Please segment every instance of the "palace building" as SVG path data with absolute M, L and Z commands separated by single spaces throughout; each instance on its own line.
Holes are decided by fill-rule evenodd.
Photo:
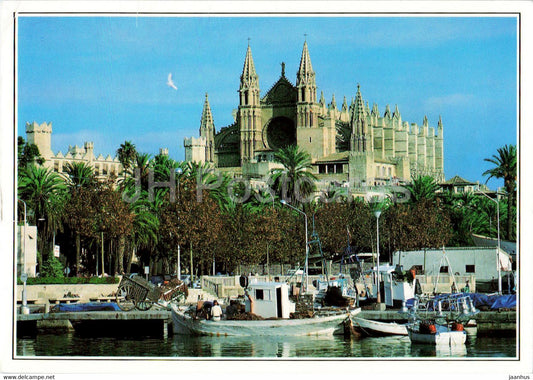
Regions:
M 363 97 L 360 85 L 355 90 L 355 99 L 348 104 L 346 95 L 338 108 L 334 94 L 330 103 L 326 104 L 323 92 L 318 99 L 316 76 L 311 60 L 307 42 L 304 43 L 294 85 L 286 76 L 283 63 L 279 80 L 261 97 L 259 76 L 256 72 L 250 45 L 247 49 L 240 81 L 238 105 L 234 123 L 216 131 L 207 93 L 200 122 L 199 137 L 184 138 L 185 161 L 208 162 L 219 170 L 253 179 L 259 179 L 269 174 L 272 169 L 279 166 L 274 160 L 274 151 L 287 146 L 296 145 L 310 154 L 314 173 L 322 183 L 343 183 L 354 187 L 397 184 L 409 182 L 419 175 L 430 175 L 440 182 L 444 182 L 443 147 L 443 124 L 440 116 L 435 129 L 424 115 L 422 125 L 403 121 L 397 106 L 392 112 L 388 104 L 381 115 L 376 104 L 371 107 Z
M 94 173 L 98 179 L 103 179 L 112 176 L 118 177 L 122 172 L 122 166 L 117 157 L 112 158 L 109 154 L 105 158 L 102 154 L 95 156 L 93 142 L 84 142 L 83 147 L 74 146 L 70 146 L 65 154 L 60 151 L 54 154 L 51 148 L 52 127 L 52 123 L 45 123 L 39 124 L 35 122 L 30 123 L 26 123 L 26 130 L 27 142 L 37 146 L 41 155 L 45 161 L 43 166 L 61 174 L 65 172 L 66 163 L 83 162 L 94 168 Z

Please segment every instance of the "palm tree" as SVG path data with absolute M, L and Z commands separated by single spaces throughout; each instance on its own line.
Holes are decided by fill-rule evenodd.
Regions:
M 124 143 L 120 145 L 116 152 L 117 156 L 123 167 L 125 173 L 129 172 L 128 171 L 133 165 L 137 156 L 136 146 L 129 141 L 125 141 Z
M 96 179 L 93 167 L 91 167 L 88 163 L 84 162 L 70 162 L 65 165 L 64 169 L 68 179 L 68 185 L 72 191 L 76 189 L 89 187 L 94 184 Z
M 19 172 L 18 192 L 20 199 L 25 200 L 28 206 L 34 213 L 34 218 L 33 222 L 37 224 L 38 232 L 39 258 L 39 265 L 42 265 L 42 258 L 45 248 L 45 242 L 56 229 L 60 227 L 66 195 L 66 187 L 63 180 L 60 175 L 46 168 L 29 164 Z
M 412 183 L 405 187 L 410 191 L 411 195 L 411 201 L 415 203 L 425 199 L 429 200 L 433 200 L 436 196 L 436 192 L 439 188 L 439 185 L 436 183 L 434 178 L 430 176 L 420 176 L 415 178 Z
M 93 187 L 96 183 L 96 179 L 93 167 L 84 162 L 70 162 L 65 165 L 65 172 L 67 176 L 68 185 L 71 195 L 71 204 L 68 206 L 74 206 L 74 203 L 78 203 L 83 197 L 81 193 L 83 190 Z M 80 223 L 82 223 L 83 216 L 77 213 L 76 218 L 70 218 L 69 223 L 75 232 L 76 258 L 76 274 L 79 274 L 80 270 L 81 256 L 81 240 Z
M 208 163 L 187 162 L 182 175 L 185 180 L 184 182 L 189 184 L 194 183 L 193 187 L 197 190 L 197 197 L 204 193 L 198 190 L 198 185 L 209 191 L 209 196 L 216 201 L 222 210 L 228 210 L 233 207 L 232 202 L 228 193 L 228 188 L 231 188 L 230 184 L 230 178 L 224 173 L 216 173 Z M 196 199 L 201 201 L 201 197 Z
M 512 211 L 515 201 L 516 184 L 517 174 L 517 156 L 516 145 L 506 145 L 503 147 L 498 149 L 498 155 L 493 155 L 492 158 L 487 158 L 484 160 L 491 163 L 496 166 L 484 172 L 483 175 L 488 175 L 487 181 L 492 178 L 504 179 L 504 185 L 507 195 L 507 221 L 506 226 L 507 236 L 508 240 L 512 238 L 513 224 Z
M 130 204 L 130 211 L 134 214 L 132 244 L 131 248 L 135 248 L 136 251 L 143 248 L 148 248 L 157 244 L 158 240 L 159 219 L 154 209 L 154 203 L 147 200 L 145 196 Z M 127 264 L 126 272 L 130 272 L 131 268 L 132 250 L 130 249 L 126 260 Z M 120 266 L 118 272 L 121 273 L 122 268 Z M 119 257 L 119 265 L 121 262 Z
M 275 188 L 281 198 L 289 201 L 294 200 L 298 203 L 304 203 L 309 195 L 315 191 L 316 186 L 314 181 L 318 178 L 310 171 L 311 167 L 311 158 L 308 152 L 299 149 L 298 146 L 290 146 L 279 150 L 275 154 L 275 161 L 282 164 L 284 168 L 272 170 L 272 180 Z

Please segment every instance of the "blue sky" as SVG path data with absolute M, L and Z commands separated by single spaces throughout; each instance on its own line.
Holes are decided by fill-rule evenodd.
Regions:
M 84 141 L 94 141 L 96 154 L 113 155 L 123 141 L 131 140 L 139 151 L 157 154 L 160 147 L 168 147 L 171 158 L 184 160 L 183 137 L 197 136 L 205 93 L 208 92 L 217 130 L 233 122 L 232 112 L 238 105 L 238 86 L 249 38 L 263 96 L 280 76 L 282 62 L 286 62 L 286 75 L 294 84 L 306 33 L 319 94 L 322 90 L 328 104 L 334 93 L 339 107 L 345 95 L 350 102 L 359 82 L 364 100 L 378 105 L 381 115 L 388 103 L 393 111 L 396 103 L 404 121 L 421 124 L 425 114 L 431 126 L 436 126 L 440 114 L 443 120 L 445 139 L 445 173 L 447 180 L 456 174 L 473 181 L 486 181 L 481 174 L 491 166 L 482 159 L 492 156 L 500 146 L 517 143 L 517 20 L 513 17 L 179 17 L 19 17 L 18 22 L 18 135 L 23 135 L 26 121 L 53 122 L 52 150 L 66 152 L 69 144 L 82 145 Z M 178 88 L 177 92 L 166 85 L 167 74 L 171 72 Z M 504 183 L 490 180 L 489 186 L 494 188 Z

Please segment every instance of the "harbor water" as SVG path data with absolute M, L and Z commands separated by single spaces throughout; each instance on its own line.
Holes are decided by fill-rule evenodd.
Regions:
M 16 339 L 16 355 L 20 357 L 124 357 L 177 358 L 345 358 L 349 359 L 366 358 L 462 358 L 466 359 L 485 358 L 513 358 L 517 356 L 516 338 L 507 336 L 503 337 L 469 335 L 465 345 L 454 347 L 438 347 L 427 345 L 411 344 L 409 337 L 372 337 L 360 339 L 347 339 L 342 336 L 288 337 L 195 337 L 178 335 L 159 338 L 143 337 L 128 338 L 120 337 L 91 337 L 81 336 L 73 332 L 57 334 L 45 333 L 32 337 Z

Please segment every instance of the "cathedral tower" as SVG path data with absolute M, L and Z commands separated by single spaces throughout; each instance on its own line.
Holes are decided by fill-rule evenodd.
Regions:
M 366 152 L 371 151 L 371 147 L 367 145 L 371 142 L 370 136 L 368 136 L 368 131 L 367 124 L 365 116 L 364 104 L 362 98 L 360 90 L 360 86 L 358 84 L 355 105 L 351 119 L 351 127 L 350 150 L 353 152 Z
M 299 69 L 297 73 L 296 87 L 297 89 L 297 128 L 304 127 L 313 127 L 317 125 L 317 114 L 318 108 L 315 107 L 316 101 L 316 86 L 315 73 L 313 70 L 307 44 L 306 40 L 304 43 Z
M 240 80 L 240 86 L 239 90 L 240 96 L 240 101 L 238 115 L 240 130 L 240 153 L 241 163 L 248 162 L 254 159 L 255 150 L 259 148 L 261 139 L 261 115 L 260 96 L 259 79 L 255 69 L 254 63 L 250 46 L 248 45 L 242 74 Z

